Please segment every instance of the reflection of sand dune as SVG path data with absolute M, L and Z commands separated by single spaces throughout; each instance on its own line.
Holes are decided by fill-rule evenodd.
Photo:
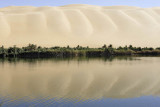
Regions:
M 103 6 L 103 7 L 91 5 L 83 5 L 69 5 L 57 7 L 45 7 L 17 6 L 9 6 L 11 7 L 0 8 L 0 32 L 1 44 L 8 46 L 15 44 L 18 45 L 24 45 L 30 43 L 35 43 L 41 45 L 49 45 L 47 46 L 54 45 L 76 45 L 80 44 L 81 45 L 100 46 L 106 43 L 111 43 L 115 45 L 123 45 L 130 44 L 142 46 L 159 46 L 160 40 L 159 42 L 160 28 L 160 8 L 142 8 L 126 6 Z
M 92 98 L 103 98 L 101 97 L 110 98 L 124 98 L 137 97 L 147 95 L 151 95 L 155 96 L 160 95 L 160 69 L 157 67 L 160 60 L 156 58 L 152 60 L 152 64 L 147 58 L 143 60 L 127 61 L 121 60 L 123 61 L 104 62 L 99 60 L 76 62 L 78 61 L 61 61 L 55 62 L 51 60 L 49 61 L 40 62 L 32 64 L 26 63 L 7 63 L 1 64 L 0 71 L 0 94 L 5 96 L 8 94 L 14 97 L 16 96 L 21 97 L 27 96 L 32 97 L 37 97 L 41 96 L 44 97 L 48 96 L 62 98 L 60 97 L 71 98 L 80 97 L 85 99 Z M 14 71 L 9 71 L 12 69 Z

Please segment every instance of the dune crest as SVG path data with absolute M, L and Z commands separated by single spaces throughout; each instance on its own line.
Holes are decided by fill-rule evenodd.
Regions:
M 156 47 L 160 46 L 160 8 L 157 7 L 153 8 L 142 8 L 130 6 L 100 6 L 81 4 L 75 4 L 69 5 L 56 7 L 42 6 L 44 7 L 22 6 L 12 6 L 0 8 L 0 36 L 1 40 L 0 45 L 11 46 L 15 45 L 22 46 L 26 45 L 29 43 L 33 43 L 38 45 L 49 46 L 59 45 L 60 46 L 65 46 L 67 45 L 74 46 L 78 45 L 96 47 L 101 46 L 104 44 L 112 44 L 116 46 L 122 45 L 122 46 L 131 44 L 137 46 L 151 46 Z

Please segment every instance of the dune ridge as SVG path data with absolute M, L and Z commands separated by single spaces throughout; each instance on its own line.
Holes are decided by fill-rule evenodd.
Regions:
M 100 6 L 81 4 L 75 4 L 73 5 L 69 5 L 56 7 L 42 6 L 44 7 L 22 6 L 12 6 L 0 8 L 0 36 L 1 40 L 0 45 L 9 46 L 17 45 L 19 46 L 23 46 L 29 43 L 33 43 L 38 45 L 49 46 L 57 45 L 60 46 L 64 46 L 69 45 L 74 46 L 78 45 L 95 47 L 100 46 L 104 44 L 112 44 L 116 46 L 122 45 L 122 46 L 131 44 L 137 46 L 149 46 L 156 47 L 160 46 L 160 41 L 159 37 L 160 33 L 160 7 L 148 8 L 143 8 L 131 6 Z

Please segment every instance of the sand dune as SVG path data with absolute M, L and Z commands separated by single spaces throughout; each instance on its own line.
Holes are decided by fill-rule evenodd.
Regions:
M 80 4 L 76 4 L 74 5 L 70 5 L 55 7 L 50 7 L 46 6 L 42 7 L 22 6 L 12 6 L 0 8 L 0 36 L 1 40 L 0 43 L 6 46 L 10 46 L 14 45 L 23 46 L 29 44 L 27 43 L 32 43 L 40 45 L 49 46 L 57 45 L 62 46 L 70 45 L 72 46 L 81 45 L 86 46 L 88 45 L 93 47 L 101 46 L 104 44 L 112 44 L 116 46 L 123 45 L 127 45 L 131 44 L 137 46 L 152 46 L 156 47 L 160 46 L 160 7 L 148 8 L 143 8 L 128 6 L 100 6 Z

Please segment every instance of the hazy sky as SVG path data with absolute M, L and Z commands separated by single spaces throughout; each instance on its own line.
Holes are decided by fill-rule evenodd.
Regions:
M 105 6 L 120 5 L 138 6 L 141 7 L 155 7 L 160 6 L 160 0 L 0 0 L 0 7 L 11 6 L 11 5 L 20 6 L 28 5 L 35 6 L 57 6 L 71 4 L 86 4 L 101 5 Z

